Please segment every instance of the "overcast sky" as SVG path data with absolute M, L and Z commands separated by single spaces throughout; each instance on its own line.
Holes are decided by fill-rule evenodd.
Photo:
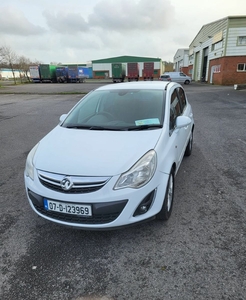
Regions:
M 44 63 L 56 62 L 69 63 L 85 63 L 93 60 L 124 55 L 150 57 L 158 57 L 165 61 L 172 61 L 177 50 L 181 48 L 187 48 L 203 25 L 229 16 L 246 15 L 246 0 L 225 1 L 221 0 L 97 0 L 0 0 L 0 46 L 9 46 L 19 56 L 23 55 L 32 60 L 38 60 Z

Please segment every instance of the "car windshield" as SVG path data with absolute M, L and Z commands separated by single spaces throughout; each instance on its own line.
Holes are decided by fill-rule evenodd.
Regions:
M 165 91 L 156 89 L 132 90 L 97 90 L 92 92 L 83 98 L 75 107 L 67 117 L 61 126 L 69 128 L 96 130 L 143 130 L 156 129 L 162 127 L 164 115 L 164 96 Z

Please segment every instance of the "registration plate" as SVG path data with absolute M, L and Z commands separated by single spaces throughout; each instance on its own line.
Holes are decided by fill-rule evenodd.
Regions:
M 81 205 L 72 203 L 67 203 L 44 199 L 44 208 L 49 211 L 53 211 L 63 213 L 75 215 L 88 216 L 92 216 L 92 212 L 91 205 Z

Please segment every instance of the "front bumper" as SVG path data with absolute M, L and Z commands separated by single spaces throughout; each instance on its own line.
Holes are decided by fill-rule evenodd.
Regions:
M 32 208 L 37 214 L 46 219 L 60 224 L 85 229 L 108 229 L 131 225 L 140 222 L 153 218 L 161 209 L 164 198 L 168 179 L 168 175 L 157 171 L 150 182 L 140 189 L 131 189 L 127 188 L 115 191 L 113 187 L 118 177 L 111 179 L 103 188 L 98 191 L 85 194 L 65 194 L 53 191 L 42 185 L 36 175 L 34 181 L 25 176 L 25 182 L 27 197 Z M 74 215 L 46 210 L 44 206 L 44 198 L 51 200 L 62 202 L 78 204 L 87 204 L 92 206 L 92 217 L 84 216 Z M 147 207 L 146 211 L 141 212 L 140 205 Z
M 109 223 L 115 220 L 120 214 L 126 205 L 128 200 L 114 201 L 112 202 L 96 203 L 91 204 L 92 208 L 93 215 L 92 217 L 82 216 L 75 215 L 46 210 L 44 206 L 44 197 L 37 194 L 28 189 L 28 196 L 32 203 L 36 211 L 40 213 L 43 216 L 45 216 L 57 221 L 66 222 L 73 224 L 104 224 Z M 52 200 L 57 200 L 55 199 L 49 199 Z M 61 203 L 64 201 L 60 201 Z

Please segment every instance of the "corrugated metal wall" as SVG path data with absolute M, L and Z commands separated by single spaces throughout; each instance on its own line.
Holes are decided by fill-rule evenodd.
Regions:
M 229 28 L 228 33 L 227 44 L 226 48 L 225 53 L 227 56 L 231 56 L 246 55 L 246 45 L 238 45 L 238 37 L 241 36 L 246 36 L 246 26 L 243 28 Z M 236 46 L 238 47 L 235 47 Z

